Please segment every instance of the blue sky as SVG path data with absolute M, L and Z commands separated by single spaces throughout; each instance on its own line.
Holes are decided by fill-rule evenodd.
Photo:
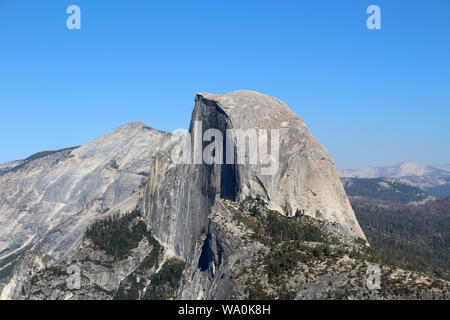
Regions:
M 387 165 L 407 160 L 427 164 L 450 163 L 450 0 L 416 1 L 303 1 L 227 0 L 190 1 L 20 0 L 0 0 L 0 162 L 23 158 L 35 152 L 83 144 L 125 123 L 140 120 L 155 128 L 168 131 L 188 127 L 196 91 L 223 93 L 240 89 L 260 91 L 285 101 L 307 124 L 312 133 L 329 151 L 337 166 L 355 168 L 370 165 Z M 72 4 L 80 5 L 82 13 L 82 30 L 66 29 L 66 8 Z M 366 9 L 371 3 L 381 7 L 382 30 L 367 30 L 366 25 Z

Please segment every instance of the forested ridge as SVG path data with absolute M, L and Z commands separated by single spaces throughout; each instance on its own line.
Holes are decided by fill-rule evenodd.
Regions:
M 450 280 L 450 197 L 439 199 L 420 205 L 393 204 L 387 207 L 385 203 L 378 205 L 372 201 L 366 203 L 360 199 L 352 202 L 356 216 L 374 251 L 384 259 L 403 268 L 432 273 L 440 277 Z

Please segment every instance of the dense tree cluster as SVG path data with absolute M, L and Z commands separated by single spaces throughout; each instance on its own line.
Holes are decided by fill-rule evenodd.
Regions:
M 144 300 L 161 300 L 174 299 L 176 296 L 176 291 L 178 288 L 185 266 L 184 260 L 179 259 L 175 258 L 165 262 L 158 273 L 154 274 L 151 278 L 150 284 L 147 288 L 145 293 Z
M 358 206 L 354 206 L 356 216 L 368 239 L 375 253 L 387 261 L 404 268 L 433 273 L 443 278 L 450 279 L 450 221 L 449 216 L 450 206 L 448 206 L 450 197 L 420 206 L 398 206 L 394 207 L 376 206 L 362 206 L 360 202 Z
M 450 178 L 448 178 L 447 181 L 447 183 L 440 185 L 426 188 L 427 192 L 428 192 L 434 196 L 439 197 L 444 197 L 450 195 Z
M 278 211 L 269 210 L 266 203 L 260 199 L 254 199 L 248 198 L 241 205 L 241 212 L 235 212 L 234 217 L 253 231 L 256 239 L 266 244 L 275 243 L 282 241 L 296 241 L 301 242 L 305 241 L 318 242 L 326 242 L 326 237 L 322 230 L 311 221 L 312 218 L 299 214 L 294 217 L 288 217 L 281 215 Z M 242 210 L 250 212 L 250 216 L 242 214 Z
M 136 248 L 144 236 L 149 236 L 146 224 L 142 221 L 138 219 L 140 215 L 139 209 L 123 215 L 117 214 L 95 222 L 86 230 L 86 237 L 90 239 L 96 248 L 104 251 L 116 259 L 120 259 L 126 257 L 132 249 Z
M 346 192 L 349 197 L 355 196 L 360 197 L 405 203 L 424 199 L 430 195 L 422 189 L 394 179 L 387 179 L 377 178 L 373 179 L 359 178 L 344 178 L 343 182 Z
M 256 240 L 271 247 L 270 252 L 264 256 L 263 263 L 271 283 L 277 283 L 281 285 L 281 280 L 286 272 L 292 270 L 300 263 L 306 263 L 312 259 L 320 259 L 330 254 L 330 248 L 329 244 L 335 243 L 335 239 L 329 237 L 321 224 L 318 220 L 305 215 L 299 212 L 293 217 L 282 216 L 279 212 L 268 209 L 266 203 L 260 199 L 247 198 L 244 202 L 241 203 L 239 211 L 234 210 L 234 218 L 253 231 L 252 237 Z M 263 298 L 260 288 L 257 283 L 248 283 L 249 297 L 258 297 Z M 287 291 L 282 294 L 278 294 L 279 298 L 285 294 L 291 297 Z M 320 243 L 322 244 L 309 246 L 308 243 Z

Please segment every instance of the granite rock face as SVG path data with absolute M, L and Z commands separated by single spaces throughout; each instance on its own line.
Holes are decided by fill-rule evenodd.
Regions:
M 23 254 L 31 250 L 42 253 L 49 259 L 63 260 L 71 257 L 78 248 L 88 225 L 114 208 L 118 211 L 133 210 L 140 198 L 134 197 L 133 192 L 146 182 L 151 159 L 158 146 L 168 139 L 170 135 L 150 128 L 138 121 L 123 126 L 78 148 L 39 154 L 24 161 L 15 162 L 8 166 L 0 173 L 0 270 L 3 270 L 20 259 Z
M 242 200 L 248 195 L 257 195 L 268 202 L 271 208 L 291 216 L 298 210 L 308 215 L 334 223 L 345 233 L 355 237 L 365 238 L 363 233 L 356 219 L 332 160 L 325 148 L 310 134 L 304 122 L 289 109 L 283 102 L 256 92 L 240 91 L 220 96 L 204 94 L 198 97 L 199 101 L 206 100 L 212 101 L 228 115 L 232 128 L 237 129 L 280 129 L 279 163 L 277 172 L 272 175 L 263 175 L 258 172 L 258 166 L 238 166 L 236 175 L 238 179 L 237 184 L 241 186 L 237 193 L 237 198 Z
M 217 198 L 223 198 L 240 201 L 248 197 L 258 197 L 266 201 L 270 208 L 292 217 L 297 212 L 324 220 L 336 226 L 338 230 L 355 238 L 365 238 L 352 209 L 331 158 L 323 146 L 311 135 L 303 121 L 298 117 L 282 102 L 274 98 L 259 93 L 248 91 L 238 91 L 223 95 L 217 95 L 201 93 L 197 94 L 189 132 L 192 140 L 191 146 L 194 154 L 196 141 L 202 141 L 202 151 L 210 144 L 202 138 L 208 129 L 219 129 L 225 139 L 232 139 L 233 144 L 224 142 L 223 159 L 222 164 L 196 164 L 195 155 L 191 155 L 192 164 L 176 164 L 171 161 L 171 150 L 178 147 L 176 141 L 162 153 L 157 154 L 150 170 L 149 183 L 147 187 L 144 208 L 149 217 L 148 221 L 159 240 L 174 248 L 176 254 L 188 258 L 193 254 L 194 241 L 200 237 L 203 229 L 208 226 L 208 217 Z M 239 143 L 237 134 L 227 136 L 227 129 L 235 131 L 253 129 L 258 133 L 260 129 L 267 130 L 267 136 L 262 140 L 267 142 L 268 150 L 272 145 L 271 129 L 279 129 L 279 159 L 271 159 L 275 164 L 260 159 L 255 163 L 230 164 L 226 161 L 227 145 L 237 147 Z M 268 166 L 279 169 L 268 173 L 263 170 Z M 195 122 L 201 122 L 201 129 Z M 247 151 L 252 145 L 246 144 Z M 250 158 L 248 151 L 246 157 Z

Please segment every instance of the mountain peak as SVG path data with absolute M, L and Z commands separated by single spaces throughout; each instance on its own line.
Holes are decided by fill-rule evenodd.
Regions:
M 447 172 L 441 169 L 432 166 L 420 164 L 408 161 L 406 161 L 390 166 L 374 166 L 366 167 L 359 169 L 348 169 L 340 168 L 339 172 L 342 177 L 357 178 L 398 178 L 412 176 L 416 176 L 420 177 L 425 176 L 434 176 L 447 175 Z
M 135 129 L 140 128 L 147 127 L 147 126 L 144 122 L 138 121 L 135 121 L 124 124 L 116 130 L 127 129 Z
M 285 103 L 278 99 L 255 91 L 245 90 L 239 90 L 223 94 L 197 93 L 196 98 L 196 102 L 204 100 L 213 101 L 219 107 L 229 116 L 231 121 L 235 129 L 258 128 L 283 128 L 300 126 L 305 128 L 305 123 L 294 113 L 291 110 Z
M 301 119 L 290 110 L 287 105 L 275 98 L 256 92 L 243 90 L 220 95 L 205 93 L 197 93 L 191 121 L 191 132 L 194 142 L 199 138 L 195 135 L 201 134 L 209 129 L 218 129 L 224 137 L 227 130 L 255 130 L 258 142 L 264 141 L 268 144 L 270 133 L 270 155 L 255 153 L 256 163 L 249 164 L 248 158 L 242 163 L 235 162 L 220 166 L 201 165 L 177 167 L 170 162 L 170 150 L 156 154 L 150 172 L 146 198 L 152 200 L 144 203 L 145 211 L 151 218 L 150 224 L 157 239 L 164 239 L 166 245 L 173 248 L 176 254 L 187 258 L 192 251 L 195 241 L 202 233 L 202 227 L 207 227 L 209 218 L 216 209 L 216 199 L 226 199 L 239 202 L 249 198 L 258 198 L 266 202 L 269 208 L 287 216 L 293 216 L 298 212 L 330 223 L 335 228 L 352 238 L 366 238 L 358 223 L 328 152 L 310 133 Z M 202 130 L 199 134 L 194 128 L 194 122 L 202 122 Z M 267 135 L 259 136 L 264 129 Z M 173 145 L 174 151 L 179 146 Z M 176 203 L 170 199 L 177 199 Z

